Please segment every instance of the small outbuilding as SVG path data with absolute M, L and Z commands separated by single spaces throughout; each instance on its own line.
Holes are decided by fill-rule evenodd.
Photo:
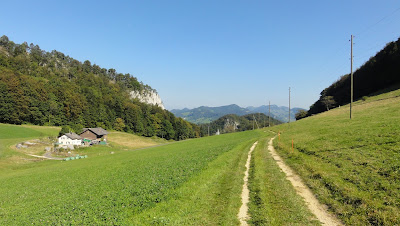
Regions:
M 82 145 L 82 137 L 74 133 L 65 133 L 65 134 L 59 137 L 58 140 L 58 144 L 61 145 Z
M 82 132 L 80 133 L 80 137 L 84 138 L 82 139 L 87 139 L 93 141 L 95 140 L 100 141 L 105 141 L 107 140 L 107 136 L 108 132 L 104 129 L 100 127 L 96 128 L 84 128 Z

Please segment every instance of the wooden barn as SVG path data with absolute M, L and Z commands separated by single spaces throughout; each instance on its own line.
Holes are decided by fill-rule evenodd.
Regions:
M 88 139 L 93 141 L 94 140 L 101 141 L 105 141 L 107 140 L 107 136 L 108 132 L 104 129 L 100 127 L 96 128 L 84 128 L 82 132 L 80 133 L 80 137 Z

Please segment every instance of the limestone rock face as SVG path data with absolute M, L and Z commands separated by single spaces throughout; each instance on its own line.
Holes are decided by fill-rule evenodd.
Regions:
M 131 98 L 135 99 L 136 98 L 141 102 L 154 105 L 157 105 L 163 109 L 165 109 L 163 105 L 163 103 L 160 97 L 156 91 L 152 90 L 146 90 L 146 89 L 142 91 L 131 91 L 130 94 Z
M 237 127 L 241 124 L 240 123 L 235 121 L 236 120 L 231 120 L 228 118 L 227 118 L 224 124 L 224 131 L 229 132 L 233 132 L 239 128 Z

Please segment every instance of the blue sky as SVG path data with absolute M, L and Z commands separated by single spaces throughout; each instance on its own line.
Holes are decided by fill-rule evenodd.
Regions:
M 106 68 L 115 68 L 118 72 L 131 74 L 158 91 L 167 109 L 204 106 L 219 106 L 231 104 L 237 104 L 243 107 L 265 105 L 269 100 L 273 104 L 288 106 L 288 86 L 292 87 L 292 106 L 307 108 L 319 98 L 319 93 L 342 75 L 350 72 L 350 34 L 355 35 L 354 44 L 354 68 L 360 66 L 389 42 L 400 38 L 400 2 L 393 0 L 378 1 L 374 0 L 297 1 L 227 1 L 217 0 L 185 1 L 168 0 L 158 1 L 3 1 L 0 16 L 0 35 L 6 35 L 16 43 L 26 42 L 37 44 L 47 52 L 55 49 L 81 61 L 87 60 Z

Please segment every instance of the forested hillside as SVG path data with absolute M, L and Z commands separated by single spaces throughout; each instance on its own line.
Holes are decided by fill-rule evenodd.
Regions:
M 370 59 L 353 74 L 354 78 L 354 100 L 364 97 L 365 98 L 373 93 L 384 89 L 397 88 L 400 84 L 400 37 L 397 41 L 388 43 L 383 49 Z M 337 81 L 321 92 L 320 99 L 311 106 L 306 116 L 322 112 L 338 106 L 348 104 L 350 101 L 350 74 L 348 74 L 343 76 Z
M 117 73 L 114 68 L 106 69 L 87 60 L 83 63 L 55 50 L 48 52 L 41 50 L 38 45 L 24 43 L 16 44 L 9 40 L 7 36 L 1 36 L 0 41 L 0 122 L 14 124 L 31 123 L 37 125 L 54 125 L 59 126 L 68 125 L 78 133 L 83 127 L 103 127 L 107 129 L 114 129 L 146 136 L 156 136 L 178 140 L 199 136 L 200 131 L 199 127 L 180 118 L 176 118 L 173 114 L 156 106 L 145 104 L 130 98 L 128 92 L 134 90 L 141 91 L 145 89 L 152 90 L 150 86 L 145 85 L 129 74 Z
M 269 121 L 269 117 L 262 113 L 256 113 L 254 114 L 250 114 L 239 116 L 234 114 L 230 114 L 223 116 L 216 120 L 210 123 L 200 125 L 201 129 L 201 135 L 204 136 L 208 135 L 208 132 L 210 132 L 210 135 L 214 135 L 218 131 L 221 133 L 226 133 L 243 131 L 255 129 L 265 127 L 267 127 L 270 122 L 272 127 L 274 125 L 282 124 L 282 122 L 271 117 Z

